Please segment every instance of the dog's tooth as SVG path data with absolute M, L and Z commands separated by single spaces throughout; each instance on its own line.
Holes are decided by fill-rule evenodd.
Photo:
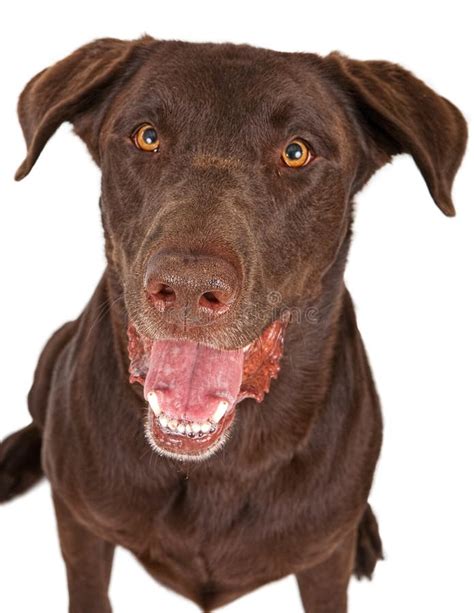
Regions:
M 147 399 L 150 406 L 153 412 L 156 416 L 159 416 L 161 412 L 157 395 L 154 391 L 150 391 L 147 396 Z
M 176 430 L 178 425 L 178 421 L 177 420 L 173 418 L 168 421 L 168 428 L 171 430 Z
M 191 426 L 192 430 L 195 434 L 199 433 L 199 432 L 201 429 L 201 424 L 200 424 L 196 422 L 192 422 Z
M 192 428 L 190 423 L 187 423 L 185 427 L 186 434 L 191 435 L 193 432 Z
M 209 432 L 211 428 L 211 424 L 209 422 L 205 422 L 201 424 L 201 430 L 203 433 L 207 433 Z
M 186 428 L 184 424 L 180 422 L 177 426 L 177 430 L 180 434 L 184 434 L 186 430 Z
M 160 425 L 164 428 L 166 428 L 168 424 L 168 419 L 165 414 L 161 414 L 159 417 L 159 421 Z
M 212 416 L 211 420 L 217 424 L 222 418 L 226 412 L 229 405 L 229 403 L 225 400 L 221 400 L 218 405 L 217 408 Z

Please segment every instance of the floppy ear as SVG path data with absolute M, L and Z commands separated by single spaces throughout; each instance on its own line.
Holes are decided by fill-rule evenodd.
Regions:
M 19 99 L 18 114 L 27 145 L 27 156 L 15 175 L 16 180 L 24 178 L 30 171 L 48 140 L 65 120 L 73 123 L 76 132 L 86 143 L 95 161 L 99 164 L 98 130 L 106 108 L 105 99 L 110 95 L 116 84 L 129 77 L 135 69 L 140 50 L 147 46 L 153 39 L 145 37 L 136 41 L 123 41 L 115 39 L 100 39 L 80 48 L 64 59 L 36 75 L 26 86 Z
M 409 153 L 414 159 L 424 178 L 433 199 L 439 208 L 449 217 L 455 214 L 451 196 L 452 183 L 464 153 L 467 139 L 467 125 L 460 111 L 447 100 L 437 94 L 408 71 L 397 65 L 383 61 L 358 61 L 347 58 L 338 53 L 331 53 L 322 62 L 326 74 L 344 90 L 352 102 L 359 123 L 368 137 L 369 150 L 373 165 L 363 179 L 363 183 L 378 168 L 387 162 L 394 154 Z

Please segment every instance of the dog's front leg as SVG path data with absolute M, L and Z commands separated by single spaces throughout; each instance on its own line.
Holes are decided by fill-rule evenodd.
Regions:
M 347 613 L 347 588 L 354 566 L 356 539 L 356 533 L 351 533 L 334 551 L 328 559 L 314 567 L 296 574 L 299 590 L 305 613 Z
M 69 597 L 69 613 L 111 613 L 112 609 L 108 597 L 108 591 L 114 551 L 114 545 L 97 537 L 77 522 L 65 504 L 58 496 L 53 496 L 62 553 L 66 565 Z

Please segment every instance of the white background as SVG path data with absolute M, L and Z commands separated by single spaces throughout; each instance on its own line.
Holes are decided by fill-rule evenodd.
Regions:
M 25 152 L 15 110 L 17 97 L 31 76 L 89 40 L 103 36 L 134 38 L 146 31 L 158 38 L 244 42 L 284 50 L 324 53 L 337 49 L 359 59 L 388 59 L 402 64 L 459 106 L 470 121 L 474 111 L 472 19 L 468 14 L 468 2 L 323 2 L 312 1 L 146 2 L 42 2 L 3 3 L 0 17 L 2 70 L 0 172 L 1 203 L 0 244 L 2 328 L 0 438 L 29 423 L 25 399 L 41 347 L 61 322 L 78 316 L 100 276 L 104 262 L 98 208 L 99 175 L 82 144 L 65 125 L 50 142 L 28 179 L 17 185 L 12 177 Z M 380 171 L 358 198 L 354 240 L 347 276 L 383 405 L 385 421 L 385 440 L 371 499 L 379 520 L 387 560 L 378 566 L 373 582 L 351 583 L 350 594 L 352 613 L 474 612 L 472 581 L 473 564 L 472 433 L 474 424 L 473 359 L 473 226 L 472 147 L 455 182 L 456 219 L 447 219 L 436 208 L 412 160 L 404 155 Z M 35 611 L 66 612 L 67 594 L 48 485 L 44 483 L 29 494 L 0 509 L 0 548 L 1 608 L 5 613 Z M 117 551 L 110 594 L 117 613 L 164 611 L 184 613 L 197 610 L 192 604 L 157 585 L 125 551 Z M 224 609 L 228 613 L 267 611 L 283 613 L 302 611 L 294 579 L 290 577 L 253 593 Z

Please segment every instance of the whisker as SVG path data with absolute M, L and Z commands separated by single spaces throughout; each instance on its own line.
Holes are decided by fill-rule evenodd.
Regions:
M 121 292 L 118 297 L 111 302 L 109 300 L 105 300 L 99 307 L 99 313 L 98 315 L 91 325 L 87 334 L 88 339 L 93 330 L 103 319 L 108 313 L 112 307 L 116 303 L 123 298 L 123 292 Z

